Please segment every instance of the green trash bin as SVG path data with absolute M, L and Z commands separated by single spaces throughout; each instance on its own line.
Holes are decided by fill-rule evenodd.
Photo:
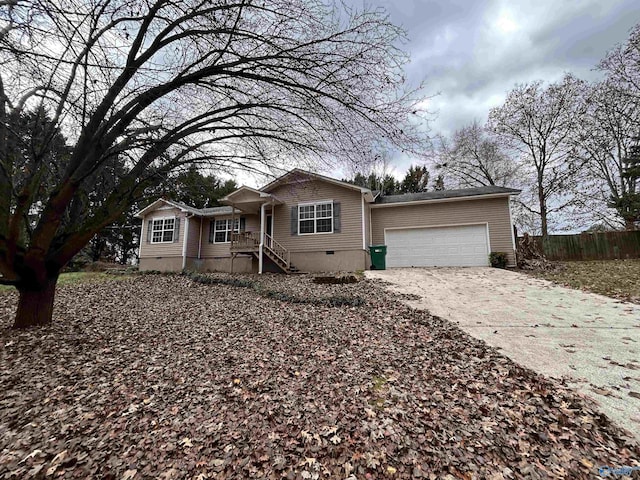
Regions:
M 372 270 L 386 270 L 386 253 L 387 249 L 386 245 L 370 245 L 371 267 Z

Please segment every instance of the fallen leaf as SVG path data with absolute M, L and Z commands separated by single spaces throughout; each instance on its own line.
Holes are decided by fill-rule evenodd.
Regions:
M 126 470 L 121 478 L 121 480 L 129 480 L 134 479 L 137 473 L 137 469 L 130 469 Z

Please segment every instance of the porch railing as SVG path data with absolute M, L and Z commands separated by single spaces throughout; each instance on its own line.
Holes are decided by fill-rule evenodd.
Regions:
M 270 250 L 273 254 L 275 256 L 283 262 L 284 262 L 288 268 L 290 264 L 290 252 L 284 247 L 276 241 L 269 235 L 265 233 L 264 236 L 264 246 Z
M 230 248 L 232 253 L 251 252 L 258 252 L 260 243 L 260 232 L 241 232 L 231 234 L 231 241 Z M 269 235 L 264 233 L 264 247 L 269 255 L 280 261 L 287 270 L 290 265 L 290 252 L 283 246 L 276 241 Z
M 260 236 L 259 232 L 241 232 L 237 233 L 231 233 L 231 242 L 230 249 L 236 251 L 257 251 L 259 247 L 260 241 Z

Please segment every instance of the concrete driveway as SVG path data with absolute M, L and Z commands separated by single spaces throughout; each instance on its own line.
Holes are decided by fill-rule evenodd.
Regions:
M 468 333 L 500 349 L 515 362 L 548 376 L 565 378 L 575 388 L 600 404 L 601 410 L 618 424 L 632 433 L 640 440 L 640 305 L 623 302 L 599 295 L 566 288 L 516 272 L 483 267 L 473 268 L 416 268 L 366 272 L 367 277 L 380 279 L 389 283 L 389 289 L 407 295 L 405 302 L 414 308 L 425 309 L 432 314 L 455 322 Z

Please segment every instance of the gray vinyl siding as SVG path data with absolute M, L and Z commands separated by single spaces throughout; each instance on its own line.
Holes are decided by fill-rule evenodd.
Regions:
M 200 227 L 201 217 L 193 217 L 188 220 L 189 222 L 189 226 L 187 238 L 187 245 L 186 256 L 190 258 L 197 258 L 198 256 L 199 243 L 200 233 Z M 203 218 L 203 229 L 206 222 Z M 184 234 L 184 229 L 181 233 Z
M 372 244 L 370 235 L 371 229 L 370 221 L 371 217 L 370 215 L 371 209 L 371 207 L 369 203 L 365 202 L 365 241 L 366 239 L 365 246 L 368 251 L 368 246 Z
M 209 239 L 210 225 L 216 220 L 231 219 L 232 215 L 225 215 L 212 218 L 207 218 L 203 219 L 201 255 L 201 258 L 223 257 L 230 256 L 230 243 L 209 243 Z M 243 217 L 245 218 L 245 231 L 252 232 L 260 232 L 260 219 L 258 215 L 249 215 L 241 214 L 236 216 L 236 218 Z
M 332 184 L 328 182 L 315 180 L 306 182 L 280 185 L 269 192 L 284 204 L 274 206 L 274 216 L 273 225 L 274 239 L 292 252 L 307 252 L 332 250 L 336 251 L 353 250 L 362 250 L 362 194 L 358 191 Z M 319 202 L 323 201 L 340 202 L 340 233 L 301 235 L 297 234 L 291 235 L 291 208 L 303 203 Z
M 465 224 L 489 223 L 489 238 L 491 251 L 497 251 L 506 252 L 509 256 L 510 265 L 515 263 L 515 254 L 512 241 L 512 228 L 509 211 L 509 197 L 456 201 L 376 208 L 372 208 L 372 240 L 374 244 L 384 244 L 385 240 L 384 233 L 384 228 L 408 228 Z
M 142 235 L 140 258 L 149 257 L 182 257 L 185 222 L 185 213 L 176 208 L 164 210 L 155 210 L 149 213 L 143 218 L 141 235 Z M 177 242 L 165 243 L 155 243 L 147 242 L 148 222 L 151 220 L 164 217 L 175 217 L 180 218 L 180 228 Z

